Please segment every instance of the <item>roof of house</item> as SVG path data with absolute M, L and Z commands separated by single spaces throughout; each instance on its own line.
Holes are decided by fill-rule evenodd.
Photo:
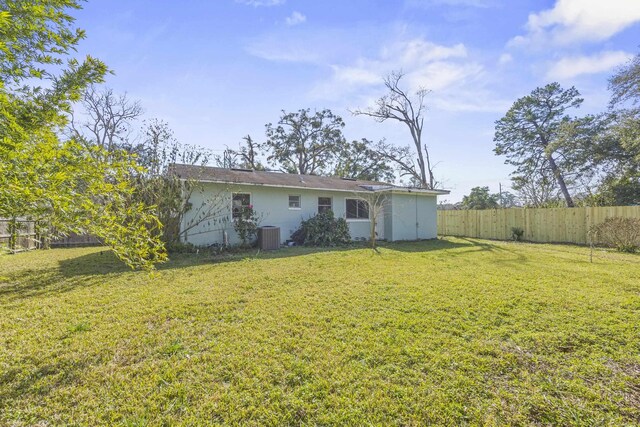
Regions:
M 449 194 L 447 190 L 429 190 L 397 186 L 387 183 L 374 181 L 358 180 L 336 177 L 328 177 L 324 176 L 292 174 L 279 172 L 259 171 L 248 169 L 235 169 L 177 164 L 173 164 L 170 171 L 179 177 L 185 179 L 193 179 L 203 182 L 210 182 L 255 185 L 275 187 L 315 189 L 355 192 L 390 190 L 418 192 L 435 195 L 440 194 Z

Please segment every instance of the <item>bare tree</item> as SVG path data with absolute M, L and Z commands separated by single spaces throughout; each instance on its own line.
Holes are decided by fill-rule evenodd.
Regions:
M 120 148 L 132 154 L 137 151 L 136 136 L 134 132 L 134 124 L 142 115 L 144 111 L 139 101 L 130 99 L 126 94 L 118 95 L 111 89 L 98 90 L 95 86 L 91 86 L 83 95 L 81 103 L 86 116 L 85 120 L 79 120 L 73 114 L 70 121 L 70 130 L 73 137 L 79 137 L 91 144 L 97 145 L 110 152 Z
M 368 212 L 369 210 L 370 230 L 370 243 L 372 249 L 376 250 L 376 246 L 377 234 L 376 230 L 379 223 L 384 220 L 384 209 L 388 202 L 389 191 L 389 187 L 380 186 L 378 187 L 372 187 L 366 192 L 361 192 L 355 193 L 355 198 L 362 201 L 367 204 Z
M 156 206 L 158 216 L 163 225 L 163 240 L 170 245 L 185 240 L 187 236 L 204 225 L 209 226 L 223 224 L 228 221 L 228 209 L 229 203 L 226 189 L 211 193 L 205 190 L 205 186 L 198 178 L 211 158 L 211 152 L 204 148 L 187 144 L 181 144 L 174 136 L 173 132 L 167 122 L 154 119 L 147 122 L 142 130 L 143 140 L 138 161 L 145 168 L 145 172 L 136 177 L 136 196 L 150 205 Z M 175 172 L 178 164 L 200 167 L 193 170 L 199 171 L 195 176 L 181 177 Z
M 543 207 L 559 207 L 561 204 L 561 195 L 554 179 L 553 175 L 544 169 L 535 171 L 527 177 L 512 177 L 512 188 L 517 191 L 519 197 L 526 207 L 542 208 Z
M 253 140 L 249 134 L 248 136 L 243 137 L 238 150 L 234 150 L 227 147 L 224 151 L 222 157 L 218 156 L 215 159 L 217 164 L 222 167 L 231 168 L 243 168 L 257 170 L 266 170 L 259 157 L 263 154 L 264 149 L 264 145 Z
M 424 123 L 424 114 L 426 110 L 425 98 L 431 91 L 421 88 L 412 96 L 400 86 L 400 82 L 404 75 L 401 71 L 395 71 L 384 77 L 384 83 L 388 91 L 387 94 L 378 99 L 374 108 L 352 110 L 351 114 L 373 117 L 376 121 L 381 122 L 388 120 L 394 120 L 405 124 L 409 129 L 414 145 L 415 152 L 408 147 L 397 147 L 382 141 L 378 146 L 378 150 L 382 156 L 396 164 L 402 176 L 409 175 L 421 188 L 434 189 L 436 185 L 429 153 L 427 146 L 422 142 L 422 134 Z

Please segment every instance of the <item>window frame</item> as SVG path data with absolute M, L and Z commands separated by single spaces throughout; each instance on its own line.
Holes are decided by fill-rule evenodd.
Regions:
M 345 198 L 345 219 L 350 222 L 363 221 L 370 221 L 371 217 L 369 203 L 365 200 L 360 199 L 356 198 Z M 348 205 L 349 201 L 356 201 L 356 217 L 349 217 L 349 212 Z M 367 217 L 361 216 L 361 211 L 366 209 Z M 366 205 L 366 208 L 364 209 L 360 206 Z
M 241 205 L 241 207 L 247 207 L 252 206 L 252 193 L 248 192 L 234 192 L 233 194 L 232 192 L 231 203 L 231 216 L 232 220 L 235 220 L 240 217 L 240 214 L 236 215 L 236 211 L 234 209 L 234 199 L 236 195 L 248 195 L 249 197 L 249 201 L 248 205 Z
M 326 211 L 329 210 L 333 211 L 333 197 L 329 196 L 318 196 L 317 199 L 317 213 L 321 213 Z M 320 199 L 327 199 L 329 200 L 329 204 L 320 204 Z M 319 208 L 323 207 L 324 209 L 322 210 Z
M 291 210 L 301 210 L 302 208 L 302 198 L 300 194 L 289 194 L 288 197 L 288 209 Z M 291 204 L 291 197 L 297 197 L 298 199 L 297 204 L 299 205 L 296 207 L 292 207 Z

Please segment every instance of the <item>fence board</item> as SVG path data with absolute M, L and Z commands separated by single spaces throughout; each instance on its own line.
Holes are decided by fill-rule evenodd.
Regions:
M 41 247 L 40 236 L 37 235 L 34 221 L 23 219 L 18 219 L 14 221 L 20 224 L 16 234 L 15 247 L 10 247 L 12 242 L 11 229 L 12 220 L 4 218 L 0 218 L 0 253 L 3 248 L 11 252 L 17 252 L 39 248 Z M 101 245 L 101 242 L 94 236 L 86 234 L 79 234 L 71 233 L 70 235 L 54 239 L 50 241 L 50 247 L 90 246 Z
M 536 242 L 551 243 L 568 243 L 585 244 L 589 243 L 588 232 L 592 226 L 603 222 L 608 217 L 621 217 L 640 218 L 640 206 L 616 206 L 614 207 L 590 207 L 537 209 L 521 208 L 490 210 L 444 210 L 438 211 L 438 234 L 445 235 L 504 240 L 510 240 L 513 226 L 524 229 L 524 240 Z
M 37 235 L 35 229 L 35 223 L 32 221 L 21 219 L 12 220 L 0 218 L 0 248 L 4 248 L 12 252 L 17 252 L 34 249 L 38 247 Z M 13 221 L 18 225 L 18 230 L 15 232 L 16 236 L 13 246 L 12 243 L 12 237 L 11 230 Z

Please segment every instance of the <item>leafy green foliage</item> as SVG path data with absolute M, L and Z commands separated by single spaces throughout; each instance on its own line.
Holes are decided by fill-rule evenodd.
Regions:
M 598 136 L 594 145 L 592 158 L 590 164 L 594 167 L 599 168 L 604 176 L 596 192 L 590 199 L 591 203 L 599 205 L 629 205 L 640 204 L 640 53 L 627 64 L 619 69 L 609 80 L 609 88 L 612 93 L 609 113 L 604 116 L 605 126 Z
M 572 87 L 566 90 L 562 89 L 558 83 L 553 83 L 537 88 L 528 95 L 517 100 L 503 118 L 496 122 L 494 141 L 496 145 L 494 152 L 498 155 L 506 155 L 506 163 L 515 166 L 514 179 L 529 184 L 537 177 L 541 177 L 557 185 L 569 207 L 574 205 L 568 186 L 570 177 L 578 163 L 573 160 L 576 151 L 567 148 L 563 142 L 574 138 L 566 138 L 565 133 L 571 131 L 576 133 L 579 128 L 565 112 L 569 109 L 580 107 L 582 100 L 578 91 Z
M 108 68 L 101 61 L 88 57 L 82 62 L 75 59 L 63 60 L 85 34 L 72 26 L 74 20 L 66 11 L 80 8 L 76 0 L 45 0 L 1 1 L 0 25 L 0 136 L 0 217 L 12 218 L 23 217 L 46 224 L 39 229 L 52 233 L 88 232 L 102 239 L 129 266 L 148 268 L 167 258 L 162 245 L 156 235 L 160 225 L 153 209 L 133 200 L 132 173 L 137 167 L 126 154 L 117 150 L 108 161 L 99 147 L 87 147 L 76 140 L 61 141 L 59 136 L 68 119 L 67 114 L 86 88 L 92 84 L 102 82 Z M 36 86 L 45 80 L 49 83 L 43 86 Z
M 602 206 L 607 205 L 633 205 L 640 202 L 640 56 L 636 56 L 615 72 L 608 82 L 612 94 L 609 110 L 600 114 L 576 118 L 564 114 L 567 109 L 579 106 L 582 101 L 574 88 L 563 90 L 555 83 L 536 89 L 528 96 L 519 99 L 505 117 L 496 122 L 495 153 L 507 156 L 507 162 L 517 167 L 512 177 L 513 187 L 528 206 L 539 207 L 557 206 L 562 198 L 569 207 L 574 203 L 574 196 L 579 204 Z
M 389 163 L 375 148 L 371 141 L 364 138 L 359 141 L 346 142 L 341 149 L 333 167 L 332 175 L 337 176 L 355 179 L 372 181 L 393 182 L 395 179 L 394 171 Z
M 591 240 L 595 243 L 604 245 L 615 248 L 619 251 L 632 253 L 640 250 L 640 219 L 636 218 L 625 218 L 614 217 L 606 219 L 603 223 L 594 225 L 589 232 Z
M 342 133 L 344 122 L 342 118 L 325 109 L 311 114 L 310 109 L 302 109 L 294 113 L 282 112 L 283 114 L 276 126 L 270 123 L 266 125 L 266 132 L 267 140 L 265 146 L 269 153 L 268 160 L 272 165 L 290 173 L 320 175 L 329 167 L 337 152 L 342 149 L 346 141 Z
M 196 255 L 176 256 L 153 273 L 129 271 L 114 257 L 98 248 L 38 251 L 0 258 L 0 425 L 207 425 L 346 425 L 628 426 L 639 424 L 640 408 L 637 404 L 640 334 L 639 256 L 611 252 L 589 264 L 587 248 L 561 245 L 520 244 L 454 238 L 444 240 L 381 245 L 377 254 L 366 248 L 321 249 L 296 247 L 255 255 L 255 251 L 212 258 Z
M 45 225 L 40 227 L 41 232 L 50 233 L 49 238 L 70 233 L 87 233 L 98 237 L 116 253 L 125 263 L 135 268 L 149 268 L 155 263 L 167 258 L 158 236 L 161 226 L 153 208 L 135 201 L 131 173 L 137 166 L 123 152 L 118 160 L 113 155 L 110 161 L 98 161 L 93 153 L 102 150 L 98 147 L 88 148 L 74 141 L 60 143 L 55 135 L 41 133 L 41 139 L 32 143 L 28 143 L 6 153 L 10 162 L 0 162 L 0 180 L 3 184 L 0 189 L 0 218 L 28 217 Z
M 495 194 L 491 194 L 489 188 L 490 187 L 476 187 L 472 188 L 470 194 L 463 197 L 462 206 L 465 209 L 475 209 L 479 210 L 490 209 L 497 209 L 499 206 L 498 200 L 499 196 Z
M 1 0 L 0 5 L 0 26 L 2 30 L 0 37 L 0 74 L 4 83 L 18 83 L 26 78 L 42 78 L 49 75 L 46 68 L 51 65 L 62 65 L 64 55 L 71 50 L 85 35 L 84 31 L 70 27 L 75 20 L 67 13 L 68 9 L 79 9 L 78 0 Z
M 317 214 L 313 217 L 302 221 L 300 227 L 292 234 L 291 239 L 299 245 L 328 247 L 347 244 L 351 242 L 351 238 L 347 222 L 344 218 L 336 218 L 332 210 L 328 210 Z
M 233 220 L 233 225 L 234 229 L 242 241 L 242 246 L 246 246 L 249 242 L 254 240 L 257 234 L 259 220 L 261 220 L 251 205 L 239 208 L 239 216 Z
M 136 162 L 145 169 L 135 177 L 135 198 L 145 204 L 156 207 L 158 217 L 163 226 L 161 236 L 164 243 L 175 248 L 189 232 L 202 223 L 216 224 L 228 222 L 228 202 L 225 189 L 218 192 L 205 191 L 204 184 L 195 177 L 184 178 L 177 175 L 171 167 L 175 164 L 186 164 L 196 166 L 206 166 L 211 158 L 211 152 L 204 148 L 188 144 L 183 144 L 176 140 L 168 124 L 158 120 L 151 120 L 145 124 L 143 141 L 137 148 Z M 204 195 L 198 205 L 191 202 L 192 196 L 197 192 Z

